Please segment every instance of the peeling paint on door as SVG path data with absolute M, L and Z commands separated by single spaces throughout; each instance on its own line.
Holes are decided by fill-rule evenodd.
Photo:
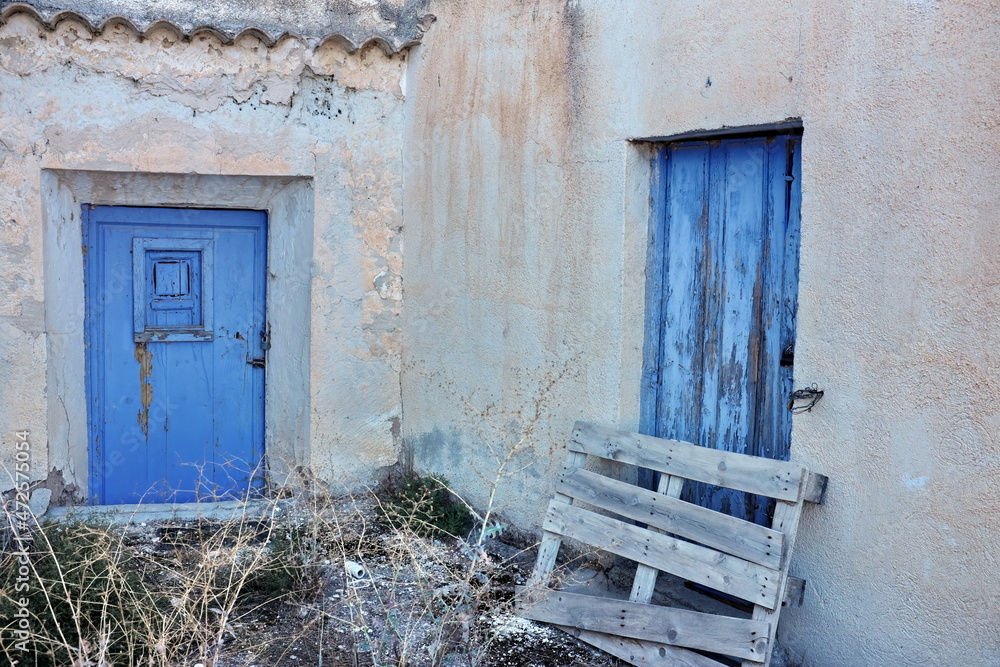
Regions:
M 791 388 L 797 302 L 799 225 L 799 136 L 793 135 L 674 142 L 663 147 L 656 158 L 647 296 L 647 324 L 643 394 L 643 428 L 650 434 L 735 452 L 788 460 L 792 420 L 784 405 Z M 722 512 L 766 523 L 771 504 L 749 494 L 693 483 L 686 488 L 686 498 Z
M 261 333 L 265 332 L 266 214 L 258 211 L 90 206 L 85 207 L 85 240 L 89 247 L 85 274 L 88 348 L 87 371 L 90 437 L 91 501 L 97 504 L 148 502 L 185 502 L 242 497 L 263 487 L 265 349 Z M 239 340 L 230 331 L 243 331 Z
M 144 434 L 148 439 L 149 413 L 149 408 L 152 402 L 153 390 L 150 380 L 152 372 L 152 353 L 148 349 L 147 342 L 136 342 L 135 347 L 135 358 L 139 363 L 139 372 L 141 408 L 138 414 L 138 423 Z

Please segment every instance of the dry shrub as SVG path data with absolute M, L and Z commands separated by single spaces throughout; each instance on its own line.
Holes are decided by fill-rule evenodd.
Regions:
M 232 632 L 231 620 L 238 605 L 257 596 L 271 602 L 302 592 L 306 571 L 291 540 L 275 535 L 273 522 L 242 520 L 182 527 L 165 525 L 155 529 L 161 535 L 135 535 L 154 531 L 112 524 L 109 517 L 97 517 L 87 522 L 55 523 L 37 526 L 26 559 L 16 551 L 8 550 L 0 556 L 0 615 L 6 622 L 0 633 L 0 648 L 7 657 L 30 667 L 105 665 L 172 665 L 191 660 L 213 661 Z M 14 632 L 27 613 L 28 636 Z M 24 580 L 21 565 L 26 565 L 31 574 Z
M 233 521 L 146 526 L 111 516 L 82 523 L 36 525 L 34 545 L 29 556 L 29 652 L 18 651 L 15 629 L 20 594 L 15 586 L 19 566 L 13 540 L 0 541 L 0 624 L 0 650 L 20 667 L 173 667 L 179 665 L 343 665 L 414 666 L 507 664 L 497 660 L 497 644 L 519 644 L 507 634 L 510 627 L 550 633 L 544 641 L 561 654 L 541 660 L 547 664 L 611 664 L 553 632 L 513 618 L 513 586 L 525 582 L 532 558 L 519 549 L 500 544 L 498 488 L 550 453 L 536 451 L 547 400 L 568 371 L 566 366 L 549 373 L 525 408 L 515 414 L 486 408 L 475 415 L 496 469 L 484 477 L 488 500 L 478 512 L 439 477 L 411 477 L 409 486 L 389 497 L 371 492 L 338 497 L 305 469 L 287 488 L 269 489 L 269 497 L 252 501 Z M 349 570 L 348 563 L 360 564 L 364 573 Z M 7 506 L 7 526 L 16 523 Z

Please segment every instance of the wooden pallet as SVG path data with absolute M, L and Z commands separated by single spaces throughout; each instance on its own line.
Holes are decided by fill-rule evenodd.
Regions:
M 724 667 L 722 663 L 695 650 L 741 659 L 743 667 L 766 667 L 770 662 L 779 615 L 786 596 L 804 583 L 787 575 L 803 502 L 822 502 L 827 479 L 796 464 L 710 449 L 688 443 L 629 433 L 579 422 L 574 427 L 565 468 L 545 517 L 543 538 L 529 585 L 518 590 L 518 612 L 526 618 L 551 623 L 630 664 L 681 667 Z M 564 536 L 639 563 L 629 601 L 569 593 L 550 588 L 557 555 Z M 657 575 L 663 571 L 753 604 L 752 619 L 717 615 L 650 604 Z M 770 528 L 679 500 L 686 479 L 775 498 L 776 504 Z M 662 472 L 657 491 L 648 490 L 584 469 L 589 456 Z M 596 508 L 599 512 L 574 505 L 574 501 Z

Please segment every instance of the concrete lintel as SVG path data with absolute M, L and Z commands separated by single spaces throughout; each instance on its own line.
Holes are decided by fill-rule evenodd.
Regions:
M 642 142 L 664 143 L 691 140 L 706 140 L 719 139 L 724 137 L 755 136 L 783 133 L 800 133 L 803 129 L 803 123 L 801 119 L 787 119 L 779 122 L 740 126 L 726 127 L 715 129 L 701 129 L 663 136 L 644 138 L 634 138 L 633 141 Z

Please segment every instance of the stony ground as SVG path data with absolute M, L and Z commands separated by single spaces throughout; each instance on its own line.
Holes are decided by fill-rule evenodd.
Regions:
M 249 611 L 233 625 L 237 630 L 224 658 L 215 667 L 230 666 L 307 665 L 358 666 L 380 664 L 403 665 L 461 665 L 491 667 L 542 667 L 611 666 L 619 663 L 558 630 L 518 617 L 511 609 L 514 585 L 523 584 L 534 555 L 493 540 L 487 547 L 487 555 L 502 568 L 493 568 L 488 583 L 474 593 L 474 598 L 443 619 L 435 617 L 435 605 L 427 599 L 449 595 L 469 560 L 455 542 L 421 538 L 416 546 L 409 535 L 403 552 L 411 562 L 401 566 L 400 535 L 383 533 L 372 535 L 355 556 L 367 569 L 367 577 L 358 580 L 336 565 L 325 572 L 320 589 L 298 602 L 269 604 Z

